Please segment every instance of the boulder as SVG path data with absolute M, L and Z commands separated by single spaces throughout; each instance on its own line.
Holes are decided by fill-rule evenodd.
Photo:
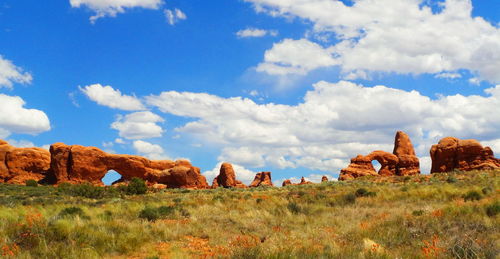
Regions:
M 288 180 L 284 180 L 282 184 L 282 188 L 283 187 L 291 185 L 296 185 L 292 183 L 291 180 L 287 179 Z
M 447 137 L 440 140 L 437 145 L 432 145 L 430 152 L 432 163 L 431 173 L 439 173 L 452 171 L 456 169 L 464 171 L 497 169 L 500 168 L 500 159 L 495 158 L 492 150 L 488 147 L 484 147 L 476 140 L 471 139 L 463 140 L 452 137 Z
M 342 169 L 338 180 L 349 180 L 363 176 L 381 176 L 404 175 L 409 175 L 420 174 L 419 164 L 419 160 L 415 153 L 412 143 L 408 135 L 401 131 L 396 132 L 394 148 L 392 154 L 384 151 L 374 151 L 367 156 L 359 155 L 356 157 L 351 159 L 351 162 L 347 168 Z M 382 165 L 378 172 L 376 171 L 372 164 L 372 160 L 376 160 Z
M 233 187 L 238 188 L 246 188 L 246 186 L 240 181 L 236 180 L 236 175 L 232 166 L 230 163 L 222 163 L 219 174 L 218 176 L 214 178 L 212 185 L 212 188 L 216 188 L 220 187 L 229 188 Z
M 250 185 L 248 186 L 250 187 L 269 186 L 274 186 L 271 179 L 271 172 L 259 172 L 261 173 L 257 173 L 254 179 Z
M 47 172 L 50 167 L 50 152 L 44 149 L 35 147 L 31 148 L 19 148 L 9 145 L 6 141 L 0 140 L 0 182 L 18 184 L 24 184 L 26 180 L 34 180 L 39 181 L 47 177 Z
M 321 182 L 328 182 L 328 180 L 327 176 L 322 176 Z

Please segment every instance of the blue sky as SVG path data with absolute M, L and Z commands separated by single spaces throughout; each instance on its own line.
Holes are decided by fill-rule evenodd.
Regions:
M 0 7 L 0 137 L 18 146 L 44 146 L 56 142 L 96 146 L 112 153 L 138 154 L 155 159 L 189 158 L 211 181 L 221 161 L 236 163 L 238 177 L 247 182 L 260 170 L 271 170 L 275 180 L 305 176 L 314 181 L 324 174 L 336 177 L 340 169 L 347 166 L 349 158 L 378 149 L 391 151 L 394 132 L 402 129 L 410 134 L 421 160 L 423 172 L 427 173 L 430 166 L 428 149 L 441 138 L 447 136 L 478 139 L 500 153 L 500 1 L 437 0 L 410 0 L 306 1 L 301 0 L 189 1 L 135 0 L 74 0 L 54 1 L 2 0 Z

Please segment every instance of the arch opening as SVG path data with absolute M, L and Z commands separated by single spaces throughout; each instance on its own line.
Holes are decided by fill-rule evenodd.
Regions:
M 101 180 L 106 186 L 109 186 L 113 184 L 113 183 L 122 179 L 122 175 L 114 170 L 109 170 L 104 176 Z
M 371 161 L 374 168 L 377 173 L 379 173 L 380 170 L 382 166 L 378 160 L 375 159 Z

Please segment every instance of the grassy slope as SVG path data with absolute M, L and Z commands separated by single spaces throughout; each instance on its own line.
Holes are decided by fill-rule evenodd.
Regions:
M 435 175 L 434 177 L 395 177 L 384 183 L 376 183 L 370 179 L 360 179 L 350 182 L 331 182 L 313 185 L 276 188 L 197 190 L 169 190 L 133 196 L 111 192 L 98 200 L 72 196 L 57 188 L 45 186 L 32 187 L 0 185 L 0 256 L 20 258 L 202 258 L 210 257 L 260 258 L 477 258 L 495 258 L 499 251 L 499 215 L 494 216 L 494 207 L 498 212 L 500 171 L 459 173 Z M 352 196 L 360 187 L 377 194 L 375 196 L 357 197 Z M 465 201 L 463 197 L 473 190 L 480 194 L 479 200 Z M 160 217 L 154 221 L 143 220 L 140 216 Z M 81 208 L 77 209 L 63 210 L 70 207 Z M 161 206 L 167 206 L 160 210 L 154 210 Z M 151 209 L 141 213 L 146 207 Z

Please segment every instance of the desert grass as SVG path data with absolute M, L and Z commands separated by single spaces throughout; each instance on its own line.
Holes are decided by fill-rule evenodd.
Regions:
M 499 171 L 471 172 L 456 172 L 431 176 L 393 177 L 381 179 L 367 178 L 346 182 L 329 182 L 321 184 L 277 188 L 190 190 L 170 189 L 158 191 L 151 190 L 143 195 L 127 195 L 111 188 L 95 191 L 88 195 L 81 191 L 71 193 L 65 189 L 70 187 L 0 185 L 0 256 L 7 258 L 393 258 L 499 258 L 500 232 Z

